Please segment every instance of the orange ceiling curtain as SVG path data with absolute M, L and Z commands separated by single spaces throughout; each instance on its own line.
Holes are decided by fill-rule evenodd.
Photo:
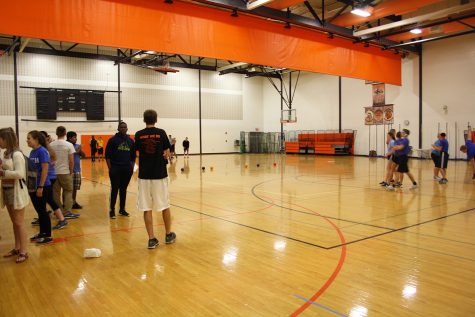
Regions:
M 401 60 L 399 56 L 375 47 L 364 48 L 362 44 L 354 44 L 350 41 L 337 38 L 328 39 L 326 35 L 315 31 L 296 27 L 287 29 L 280 23 L 245 15 L 231 17 L 229 11 L 196 5 L 192 3 L 176 1 L 172 4 L 167 4 L 160 0 L 18 0 L 3 2 L 0 14 L 0 33 L 28 37 L 123 48 L 151 50 L 162 52 L 238 61 L 275 67 L 280 67 L 375 81 L 401 86 Z

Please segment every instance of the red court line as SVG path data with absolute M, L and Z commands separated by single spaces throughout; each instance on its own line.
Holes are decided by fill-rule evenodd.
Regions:
M 345 260 L 346 256 L 346 249 L 345 240 L 344 236 L 338 227 L 330 220 L 316 212 L 306 207 L 295 204 L 290 204 L 304 209 L 313 213 L 325 219 L 336 231 L 340 239 L 342 246 L 339 260 L 336 267 L 331 275 L 320 289 L 314 294 L 304 304 L 291 314 L 290 316 L 297 316 L 301 314 L 305 310 L 317 299 L 325 292 L 334 281 L 340 272 Z

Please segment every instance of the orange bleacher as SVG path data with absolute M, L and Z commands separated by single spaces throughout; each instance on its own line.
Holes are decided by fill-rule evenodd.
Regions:
M 292 142 L 285 142 L 285 149 L 286 153 L 298 153 L 302 152 L 320 154 L 353 154 L 354 142 L 354 132 L 347 133 L 306 133 L 298 134 L 298 141 Z

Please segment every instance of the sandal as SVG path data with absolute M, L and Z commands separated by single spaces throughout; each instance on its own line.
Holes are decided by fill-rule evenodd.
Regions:
M 19 253 L 17 258 L 16 261 L 17 265 L 19 263 L 21 263 L 27 260 L 28 258 L 28 253 L 23 253 L 25 254 Z
M 2 256 L 5 258 L 14 256 L 19 254 L 19 250 L 15 249 L 10 250 L 8 253 L 7 253 L 4 255 Z

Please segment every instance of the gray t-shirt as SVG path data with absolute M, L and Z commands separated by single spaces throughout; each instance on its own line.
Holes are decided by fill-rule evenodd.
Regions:
M 55 166 L 57 175 L 64 175 L 72 173 L 69 168 L 69 155 L 75 154 L 75 150 L 73 144 L 63 139 L 59 139 L 54 141 L 50 144 L 51 148 L 55 151 L 56 155 L 56 161 Z

